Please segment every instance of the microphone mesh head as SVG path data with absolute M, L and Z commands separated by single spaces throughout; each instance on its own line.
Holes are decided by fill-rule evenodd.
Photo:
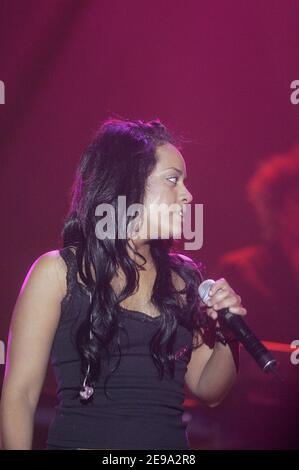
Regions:
M 198 290 L 199 295 L 202 301 L 205 303 L 209 300 L 209 291 L 212 286 L 215 282 L 215 281 L 211 279 L 208 279 L 204 281 L 199 285 Z

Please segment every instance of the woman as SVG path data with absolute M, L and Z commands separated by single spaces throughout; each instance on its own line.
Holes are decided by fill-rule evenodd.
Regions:
M 238 364 L 238 343 L 223 330 L 219 332 L 217 310 L 227 307 L 234 314 L 246 315 L 240 298 L 223 278 L 217 281 L 210 290 L 210 302 L 206 308 L 199 304 L 198 287 L 203 278 L 200 265 L 172 248 L 175 238 L 179 238 L 182 228 L 182 212 L 193 198 L 185 185 L 186 167 L 178 142 L 158 119 L 150 122 L 108 119 L 102 125 L 80 161 L 73 186 L 71 206 L 63 230 L 63 248 L 45 253 L 34 262 L 28 273 L 17 300 L 11 321 L 6 371 L 1 400 L 1 426 L 3 449 L 31 449 L 34 416 L 50 357 L 56 375 L 58 406 L 48 434 L 47 449 L 188 449 L 189 444 L 183 419 L 184 383 L 197 398 L 212 407 L 222 400 L 235 380 Z M 120 195 L 125 196 L 127 208 L 137 203 L 143 208 L 128 216 L 118 207 Z M 170 208 L 169 218 L 157 216 L 157 206 L 166 205 Z M 125 224 L 125 237 L 120 236 Z

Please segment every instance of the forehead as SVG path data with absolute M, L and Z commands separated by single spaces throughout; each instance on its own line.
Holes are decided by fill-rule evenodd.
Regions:
M 158 147 L 156 151 L 157 159 L 157 163 L 156 168 L 161 171 L 169 167 L 175 167 L 185 172 L 186 174 L 186 167 L 184 159 L 182 155 L 178 149 L 174 145 L 170 143 L 166 143 Z

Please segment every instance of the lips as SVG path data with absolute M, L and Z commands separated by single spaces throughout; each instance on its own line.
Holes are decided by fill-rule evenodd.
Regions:
M 181 216 L 182 217 L 183 217 L 186 211 L 186 207 L 184 205 L 179 212 L 179 213 Z
M 178 217 L 179 215 L 181 219 L 182 219 L 184 215 L 184 211 L 182 210 L 175 212 L 176 215 L 177 213 Z
M 178 216 L 183 217 L 183 211 L 182 210 L 180 211 L 176 211 L 173 213 L 180 215 Z
M 179 211 L 175 211 L 176 215 L 177 213 L 182 219 L 186 211 L 185 207 L 182 207 Z

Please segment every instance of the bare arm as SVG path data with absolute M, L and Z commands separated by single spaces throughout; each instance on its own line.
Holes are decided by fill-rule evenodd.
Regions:
M 0 428 L 2 449 L 22 449 L 27 450 L 32 448 L 33 426 L 35 413 L 48 365 L 53 340 L 60 317 L 60 303 L 66 292 L 65 265 L 57 249 L 39 257 L 31 266 L 20 290 L 13 312 L 9 331 L 5 375 L 2 390 L 0 409 Z
M 200 332 L 195 331 L 193 340 L 195 344 L 200 343 L 199 347 L 193 350 L 188 365 L 184 380 L 189 390 L 204 403 L 210 406 L 215 406 L 219 404 L 228 393 L 236 379 L 239 366 L 239 343 L 236 341 L 230 342 L 226 345 L 216 342 L 214 348 L 211 348 L 203 342 Z M 228 308 L 233 313 L 242 315 L 246 315 L 247 312 L 245 308 L 241 306 L 241 299 L 239 295 L 235 293 L 224 278 L 217 280 L 210 291 L 210 299 L 209 306 L 206 313 L 216 321 L 218 317 L 217 310 L 224 308 Z M 173 281 L 176 288 L 182 289 L 185 285 L 183 279 L 176 275 L 173 275 Z M 187 260 L 192 261 L 191 259 L 184 255 L 179 255 Z M 183 296 L 184 302 L 187 301 Z
M 223 400 L 233 385 L 237 375 L 239 356 L 239 345 L 236 341 L 224 346 L 220 342 L 216 342 L 214 348 L 210 349 L 207 345 L 203 344 L 197 349 L 193 351 L 190 359 L 185 377 L 185 382 L 192 393 L 202 402 L 210 406 L 216 406 Z

